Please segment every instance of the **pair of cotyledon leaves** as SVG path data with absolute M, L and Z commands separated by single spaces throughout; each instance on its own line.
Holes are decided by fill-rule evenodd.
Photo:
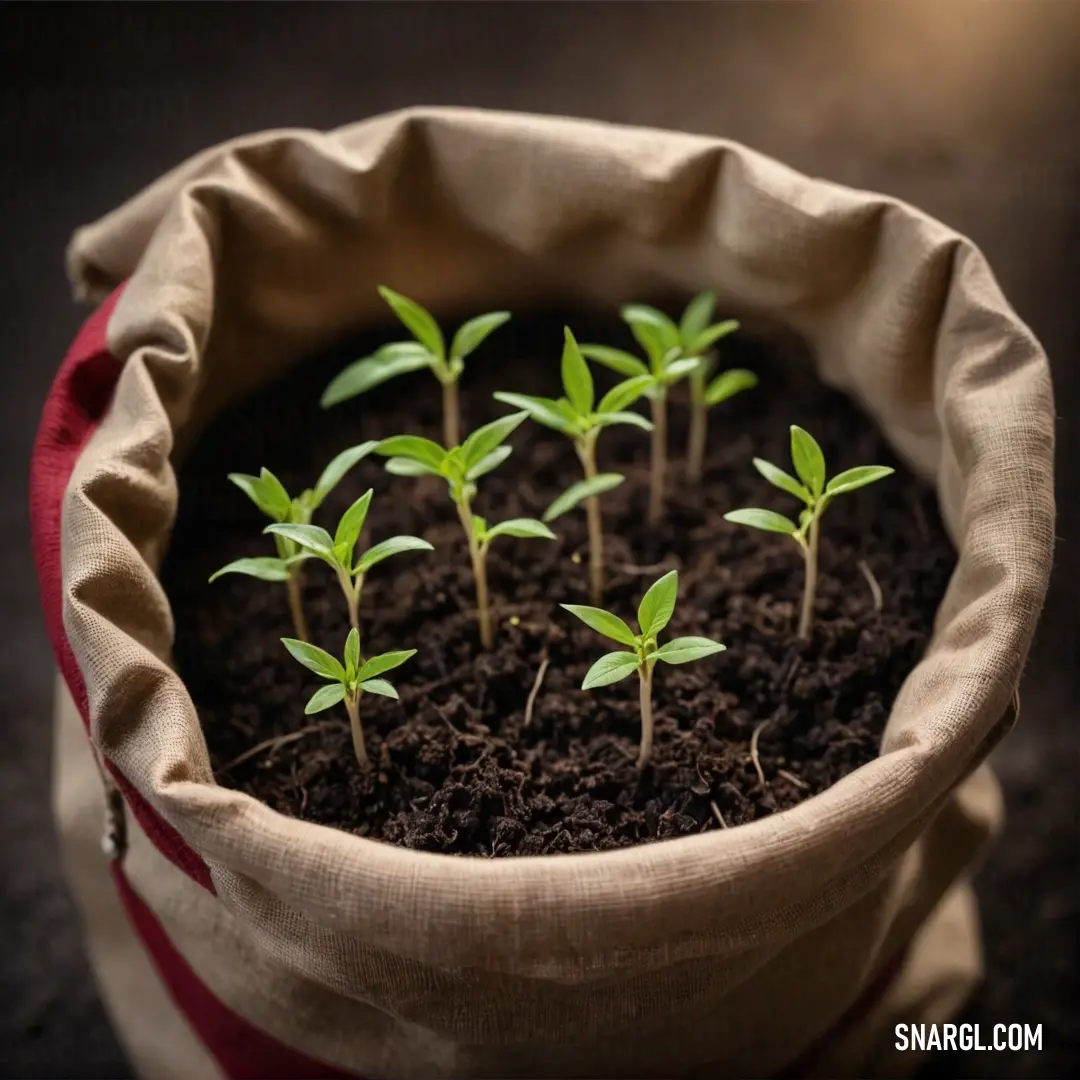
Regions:
M 275 523 L 265 529 L 266 533 L 286 538 L 338 571 L 352 578 L 364 574 L 374 566 L 387 558 L 406 551 L 434 550 L 429 542 L 415 536 L 395 536 L 374 545 L 366 551 L 354 562 L 356 544 L 363 529 L 373 496 L 373 490 L 369 489 L 354 502 L 343 514 L 332 537 L 327 530 L 313 524 Z
M 346 449 L 334 457 L 322 472 L 313 488 L 304 490 L 297 498 L 291 497 L 281 482 L 270 470 L 263 468 L 258 476 L 240 473 L 229 474 L 229 480 L 242 490 L 260 510 L 275 523 L 308 524 L 313 514 L 352 467 L 376 448 L 377 442 L 369 441 Z M 241 573 L 269 581 L 283 581 L 288 578 L 290 566 L 310 556 L 299 550 L 290 538 L 282 536 L 274 538 L 280 557 L 260 557 L 235 560 L 217 571 L 210 578 L 211 583 L 225 573 Z
M 652 423 L 640 414 L 628 411 L 628 407 L 649 391 L 656 381 L 647 373 L 639 374 L 616 385 L 597 402 L 594 382 L 586 360 L 569 327 L 564 329 L 564 345 L 561 364 L 561 375 L 565 397 L 557 399 L 499 391 L 494 394 L 496 400 L 521 410 L 536 422 L 567 436 L 582 448 L 605 427 L 620 424 L 629 424 L 647 431 L 652 431 Z M 571 510 L 585 499 L 609 491 L 623 482 L 624 476 L 614 473 L 602 473 L 573 484 L 549 506 L 543 517 L 548 523 Z
M 388 343 L 371 356 L 359 360 L 348 366 L 333 379 L 322 395 L 321 406 L 327 408 L 363 393 L 397 376 L 419 370 L 430 369 L 444 383 L 456 382 L 464 368 L 464 361 L 487 337 L 511 318 L 510 312 L 500 311 L 483 314 L 463 324 L 455 334 L 448 353 L 443 335 L 434 317 L 420 305 L 384 286 L 380 286 L 378 292 L 414 337 L 414 341 Z
M 637 618 L 640 633 L 635 634 L 629 625 L 615 614 L 596 607 L 566 604 L 560 605 L 598 633 L 629 648 L 608 653 L 593 664 L 582 683 L 582 689 L 591 689 L 616 683 L 637 670 L 647 676 L 657 661 L 672 664 L 685 664 L 725 650 L 725 645 L 705 637 L 691 636 L 675 638 L 662 645 L 657 644 L 657 635 L 666 628 L 674 613 L 678 591 L 678 572 L 673 570 L 663 576 L 649 588 L 638 607 Z
M 447 482 L 455 499 L 470 498 L 475 481 L 501 465 L 512 453 L 512 448 L 503 444 L 509 436 L 526 418 L 527 412 L 521 411 L 488 423 L 472 432 L 460 446 L 448 449 L 427 438 L 409 435 L 393 436 L 381 441 L 376 448 L 376 452 L 389 458 L 385 467 L 391 474 L 407 476 L 428 475 L 441 477 Z M 485 545 L 498 536 L 555 539 L 554 533 L 541 522 L 527 518 L 518 518 L 491 525 L 482 516 L 472 515 L 472 523 L 478 543 Z
M 807 506 L 800 514 L 798 523 L 779 513 L 767 509 L 751 508 L 732 511 L 724 515 L 726 520 L 762 530 L 790 535 L 801 542 L 809 524 L 822 513 L 832 498 L 858 489 L 891 475 L 895 470 L 882 466 L 858 466 L 839 473 L 826 483 L 826 465 L 824 455 L 817 441 L 801 427 L 792 424 L 790 431 L 792 462 L 798 478 L 760 458 L 753 458 L 754 466 L 771 484 L 803 501 Z
M 648 366 L 632 354 L 623 350 L 601 345 L 582 345 L 582 351 L 585 356 L 627 377 L 649 376 L 652 381 L 647 393 L 654 394 L 693 373 L 706 370 L 710 363 L 709 351 L 720 339 L 740 328 L 736 320 L 712 323 L 716 302 L 716 294 L 708 290 L 691 299 L 678 324 L 657 308 L 641 304 L 624 305 L 620 313 L 649 360 Z M 704 388 L 703 403 L 712 406 L 757 385 L 757 375 L 745 369 L 733 369 L 720 374 Z
M 398 692 L 389 682 L 379 676 L 401 665 L 416 653 L 415 649 L 389 652 L 370 657 L 365 661 L 361 661 L 359 632 L 354 628 L 349 632 L 344 652 L 344 663 L 321 648 L 296 639 L 286 638 L 281 640 L 292 656 L 306 668 L 331 683 L 315 692 L 305 707 L 305 713 L 310 715 L 327 709 L 361 693 L 368 693 L 398 699 Z

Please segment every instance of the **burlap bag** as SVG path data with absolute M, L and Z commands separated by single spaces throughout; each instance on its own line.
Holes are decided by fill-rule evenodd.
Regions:
M 1047 585 L 1053 536 L 1051 387 L 1041 348 L 1007 305 L 979 251 L 956 233 L 899 202 L 809 179 L 745 148 L 718 140 L 555 119 L 448 110 L 415 110 L 331 132 L 277 131 L 239 140 L 199 155 L 73 239 L 69 265 L 78 288 L 97 299 L 126 282 L 87 324 L 60 374 L 44 419 L 34 467 L 35 545 L 60 665 L 111 779 L 125 795 L 126 838 L 112 824 L 113 879 L 122 907 L 104 902 L 88 874 L 86 802 L 94 759 L 73 749 L 69 708 L 59 779 L 60 822 L 91 937 L 116 933 L 120 911 L 134 926 L 198 1045 L 175 1048 L 232 1076 L 356 1076 L 367 1077 L 883 1075 L 911 1063 L 888 1060 L 890 1024 L 947 1018 L 979 975 L 978 927 L 966 878 L 1001 820 L 997 789 L 982 760 L 1016 717 L 1011 703 Z M 453 858 L 408 851 L 292 820 L 214 782 L 197 715 L 170 662 L 170 609 L 156 577 L 176 507 L 175 457 L 220 408 L 341 335 L 384 317 L 374 286 L 386 280 L 445 315 L 568 300 L 603 303 L 714 284 L 724 310 L 775 321 L 809 343 L 822 378 L 859 399 L 910 466 L 934 481 L 959 558 L 929 649 L 898 697 L 877 760 L 796 809 L 744 827 L 609 853 L 508 860 Z M 133 985 L 100 965 L 103 988 L 130 1048 L 140 1023 Z M 165 1021 L 156 1058 L 142 1033 L 137 1062 L 145 1076 L 175 1075 Z

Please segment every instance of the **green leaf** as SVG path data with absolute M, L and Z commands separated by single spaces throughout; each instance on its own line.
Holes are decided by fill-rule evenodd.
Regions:
M 630 325 L 632 330 L 639 326 L 648 326 L 654 329 L 656 338 L 662 347 L 662 351 L 666 353 L 674 349 L 681 349 L 682 345 L 678 326 L 671 318 L 657 308 L 642 304 L 626 304 L 621 309 L 621 317 Z
M 410 458 L 398 457 L 388 459 L 385 465 L 385 470 L 392 475 L 407 477 L 414 477 L 427 475 L 442 476 L 441 470 L 435 469 Z
M 334 457 L 321 474 L 311 494 L 310 509 L 317 509 L 325 499 L 352 467 L 374 450 L 377 445 L 377 441 L 367 441 L 346 449 Z
M 230 473 L 227 478 L 243 491 L 262 513 L 274 520 L 284 520 L 284 515 L 279 516 L 277 512 L 279 508 L 275 505 L 260 478 L 248 474 Z
M 633 377 L 651 375 L 648 366 L 640 359 L 627 351 L 600 345 L 586 344 L 580 346 L 581 353 L 585 358 L 596 362 L 627 377 Z
M 687 343 L 687 351 L 697 354 L 703 353 L 711 347 L 715 342 L 739 329 L 739 323 L 735 320 L 729 320 L 712 325 L 705 329 L 691 342 Z
M 660 329 L 652 320 L 642 320 L 632 321 L 628 319 L 633 335 L 649 357 L 651 373 L 658 374 L 662 366 L 663 360 L 669 350 L 665 348 Z
M 683 664 L 726 650 L 726 645 L 707 638 L 689 636 L 676 638 L 668 642 L 651 655 L 650 659 L 662 661 L 669 664 Z
M 581 605 L 559 604 L 562 608 L 568 611 L 592 629 L 604 636 L 625 645 L 636 647 L 637 639 L 630 627 L 619 617 L 601 608 Z
M 823 454 L 819 445 L 809 433 L 796 425 L 792 425 L 790 430 L 791 434 L 791 453 L 796 472 L 799 477 L 815 496 L 821 495 L 825 482 L 826 468 Z
M 471 519 L 474 533 L 478 541 L 482 542 L 486 539 L 488 531 L 488 524 L 485 518 L 479 515 L 473 514 Z
M 653 428 L 653 423 L 645 417 L 640 414 L 632 412 L 606 412 L 595 414 L 593 419 L 597 425 L 603 427 L 621 424 L 629 424 L 650 432 Z
M 346 643 L 344 653 L 346 672 L 349 677 L 355 677 L 360 664 L 360 637 L 358 629 L 354 627 L 350 631 Z
M 354 569 L 353 573 L 366 573 L 371 567 L 396 554 L 409 551 L 428 550 L 434 550 L 430 543 L 420 538 L 411 536 L 396 536 L 370 547 L 358 561 Z
M 369 658 L 358 671 L 358 680 L 363 682 L 400 666 L 417 653 L 417 649 L 410 649 L 384 653 Z
M 356 361 L 346 367 L 327 385 L 320 398 L 321 407 L 326 409 L 362 394 L 400 375 L 432 367 L 436 359 L 430 351 L 418 342 L 401 342 L 385 346 L 374 354 Z
M 283 536 L 329 562 L 334 563 L 334 543 L 329 533 L 320 527 L 308 524 L 284 523 L 277 523 L 266 527 L 264 533 Z
M 705 392 L 705 403 L 709 406 L 714 406 L 730 398 L 739 393 L 753 388 L 758 385 L 758 378 L 756 374 L 746 369 L 731 369 L 720 374 L 710 383 Z
M 291 499 L 284 487 L 275 475 L 264 467 L 260 471 L 260 475 L 257 480 L 261 500 L 257 504 L 265 513 L 276 521 L 283 521 L 287 520 L 291 507 Z
M 451 360 L 461 360 L 472 353 L 490 334 L 503 325 L 512 317 L 507 311 L 497 311 L 478 316 L 468 321 L 459 328 L 454 337 L 451 348 Z
M 794 535 L 798 530 L 794 522 L 783 515 L 768 510 L 753 508 L 748 508 L 729 512 L 723 515 L 726 521 L 755 528 L 764 531 Z
M 673 614 L 678 594 L 678 572 L 673 569 L 656 581 L 647 591 L 638 608 L 638 623 L 643 636 L 654 636 L 666 627 Z
M 679 330 L 680 337 L 684 347 L 688 347 L 691 342 L 701 335 L 708 326 L 713 316 L 717 300 L 715 292 L 710 290 L 701 292 L 690 301 L 686 308 L 680 321 Z
M 305 714 L 310 715 L 324 711 L 338 704 L 344 700 L 346 692 L 343 683 L 336 683 L 319 688 L 312 696 L 305 707 Z
M 597 413 L 620 412 L 637 400 L 655 385 L 656 378 L 646 372 L 627 379 L 613 387 L 601 400 L 597 408 Z
M 466 470 L 478 464 L 502 444 L 509 436 L 529 415 L 527 409 L 500 418 L 477 429 L 469 435 L 461 447 L 461 457 Z
M 662 369 L 661 378 L 665 385 L 671 385 L 697 370 L 701 363 L 700 358 L 695 356 L 666 361 Z
M 592 411 L 595 400 L 595 395 L 593 379 L 588 366 L 569 327 L 564 327 L 564 346 L 561 365 L 561 374 L 563 386 L 570 403 L 579 415 L 586 416 Z
M 341 517 L 334 536 L 334 547 L 343 546 L 347 552 L 345 560 L 347 562 L 363 528 L 373 495 L 373 490 L 369 489 L 350 506 Z
M 387 457 L 404 457 L 425 465 L 430 470 L 437 474 L 441 474 L 443 464 L 447 456 L 447 451 L 432 440 L 417 436 L 399 435 L 380 440 L 374 452 Z
M 624 652 L 611 652 L 602 657 L 591 666 L 582 683 L 582 689 L 587 690 L 609 685 L 622 680 L 637 670 L 638 664 L 635 654 Z
M 373 678 L 358 684 L 361 691 L 399 700 L 399 696 L 396 690 L 388 681 L 378 678 Z
M 494 470 L 511 456 L 513 452 L 512 447 L 503 445 L 497 448 L 487 455 L 468 470 L 466 480 L 473 481 Z
M 520 538 L 538 538 L 554 540 L 556 536 L 545 524 L 534 519 L 522 518 L 516 518 L 502 522 L 485 531 L 489 540 L 502 535 Z
M 550 522 L 575 507 L 585 499 L 602 494 L 616 487 L 626 479 L 621 474 L 605 473 L 576 483 L 569 488 L 550 505 L 543 515 L 543 521 Z
M 282 642 L 293 657 L 305 667 L 321 677 L 344 683 L 346 677 L 345 669 L 337 659 L 327 652 L 309 643 L 289 638 L 282 638 Z
M 288 566 L 284 560 L 272 557 L 258 557 L 254 558 L 243 558 L 233 561 L 214 572 L 207 582 L 212 583 L 223 575 L 231 573 L 238 573 L 268 581 L 275 582 L 286 581 L 289 575 Z
M 852 491 L 882 479 L 892 474 L 894 470 L 890 467 L 876 466 L 859 466 L 840 473 L 833 477 L 828 483 L 825 490 L 828 495 L 836 495 Z
M 445 358 L 445 348 L 443 336 L 437 324 L 431 314 L 419 304 L 384 286 L 379 286 L 378 292 L 402 323 L 413 333 L 417 340 L 440 360 Z
M 572 437 L 579 433 L 579 425 L 569 420 L 562 412 L 558 402 L 553 399 L 500 391 L 493 395 L 495 399 L 514 408 L 526 411 L 534 421 Z
M 770 463 L 760 458 L 753 458 L 753 464 L 756 469 L 769 483 L 809 504 L 813 502 L 813 497 L 808 489 L 796 479 L 789 474 Z

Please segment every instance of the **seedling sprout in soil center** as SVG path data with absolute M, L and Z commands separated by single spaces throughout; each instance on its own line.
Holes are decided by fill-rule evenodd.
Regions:
M 798 635 L 803 640 L 810 640 L 818 576 L 818 537 L 821 517 L 835 497 L 858 489 L 891 475 L 895 470 L 882 466 L 859 466 L 840 473 L 826 483 L 826 467 L 824 455 L 817 441 L 801 427 L 791 425 L 791 458 L 799 479 L 761 458 L 753 458 L 754 466 L 771 484 L 803 501 L 807 505 L 800 513 L 798 523 L 774 511 L 755 508 L 741 509 L 724 514 L 726 520 L 762 530 L 790 535 L 804 552 L 805 580 Z
M 673 615 L 678 595 L 678 573 L 673 570 L 662 577 L 649 588 L 638 607 L 637 618 L 640 632 L 636 634 L 621 618 L 601 608 L 566 604 L 560 605 L 598 633 L 629 648 L 608 653 L 593 664 L 582 683 L 583 691 L 619 682 L 634 672 L 638 674 L 641 720 L 641 738 L 636 767 L 643 768 L 651 755 L 654 728 L 652 698 L 653 672 L 656 663 L 683 664 L 726 650 L 725 645 L 705 637 L 691 636 L 677 638 L 658 646 L 657 635 L 666 628 Z
M 323 392 L 321 404 L 326 408 L 360 395 L 397 376 L 427 368 L 432 371 L 443 388 L 443 441 L 448 446 L 456 446 L 460 440 L 460 411 L 458 383 L 464 368 L 464 360 L 492 333 L 510 319 L 510 312 L 498 311 L 477 316 L 461 326 L 454 336 L 448 353 L 442 332 L 433 316 L 419 304 L 381 285 L 378 292 L 414 337 L 413 341 L 391 343 L 383 346 L 372 355 L 354 362 L 339 373 Z
M 428 439 L 407 435 L 394 436 L 377 443 L 376 452 L 389 458 L 386 468 L 392 474 L 402 476 L 434 475 L 446 480 L 466 536 L 475 583 L 481 643 L 486 650 L 495 644 L 487 578 L 487 556 L 491 541 L 500 535 L 528 538 L 554 539 L 554 534 L 540 521 L 520 517 L 493 526 L 472 511 L 472 501 L 477 492 L 476 481 L 502 464 L 512 454 L 512 448 L 502 444 L 528 415 L 523 411 L 487 424 L 473 432 L 462 445 L 447 449 Z
M 297 498 L 291 498 L 278 478 L 265 467 L 258 476 L 237 473 L 229 474 L 228 478 L 242 490 L 260 510 L 278 524 L 309 525 L 313 514 L 353 466 L 374 449 L 376 442 L 370 441 L 349 448 L 336 455 L 323 471 L 313 489 L 306 489 Z M 310 555 L 292 537 L 278 534 L 274 538 L 277 557 L 254 557 L 235 560 L 222 567 L 209 578 L 210 583 L 225 574 L 238 573 L 268 581 L 282 581 L 286 583 L 294 631 L 301 640 L 308 640 L 308 632 L 301 598 L 302 572 L 300 564 Z
M 333 537 L 323 528 L 309 524 L 280 523 L 268 526 L 264 531 L 287 541 L 330 566 L 334 571 L 346 600 L 352 629 L 359 631 L 359 603 L 366 573 L 377 564 L 394 555 L 408 551 L 433 550 L 430 543 L 418 537 L 403 535 L 390 538 L 375 545 L 356 558 L 355 549 L 366 520 L 373 494 L 370 488 L 347 509 L 341 518 Z
M 648 357 L 648 365 L 627 351 L 600 345 L 582 345 L 582 351 L 585 356 L 631 378 L 649 376 L 651 380 L 645 391 L 651 403 L 653 424 L 651 450 L 650 521 L 660 521 L 664 508 L 668 444 L 667 400 L 669 387 L 689 376 L 691 380 L 692 413 L 688 452 L 688 474 L 694 482 L 700 478 L 705 446 L 707 408 L 757 384 L 754 373 L 740 369 L 726 372 L 706 386 L 706 378 L 714 360 L 710 351 L 717 341 L 737 329 L 739 324 L 733 320 L 709 325 L 716 303 L 715 293 L 703 292 L 690 301 L 678 325 L 662 311 L 648 305 L 632 304 L 623 307 L 620 313 Z
M 589 595 L 595 605 L 602 601 L 604 574 L 603 528 L 598 496 L 621 484 L 625 477 L 616 473 L 598 473 L 596 458 L 597 441 L 601 431 L 611 425 L 628 424 L 651 431 L 651 423 L 637 413 L 626 411 L 652 384 L 651 376 L 643 374 L 630 378 L 614 387 L 597 403 L 592 375 L 571 330 L 565 327 L 561 374 L 565 397 L 553 399 L 500 391 L 493 395 L 497 400 L 522 410 L 534 420 L 571 438 L 586 479 L 572 485 L 551 503 L 544 515 L 544 521 L 552 521 L 585 502 L 589 542 Z
M 344 702 L 348 714 L 354 751 L 360 767 L 367 772 L 371 764 L 366 748 L 361 722 L 359 704 L 361 696 L 366 693 L 398 699 L 397 691 L 390 683 L 378 676 L 401 665 L 416 653 L 416 649 L 390 652 L 370 657 L 365 662 L 361 658 L 359 633 L 355 627 L 349 631 L 344 652 L 344 664 L 320 648 L 295 639 L 283 638 L 282 642 L 293 657 L 305 667 L 330 683 L 315 692 L 305 706 L 305 715 L 312 715 Z

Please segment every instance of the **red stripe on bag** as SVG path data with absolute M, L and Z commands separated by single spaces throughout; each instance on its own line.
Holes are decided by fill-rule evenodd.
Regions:
M 171 942 L 154 913 L 132 888 L 119 861 L 113 860 L 112 869 L 117 889 L 130 921 L 141 938 L 164 985 L 196 1034 L 230 1080 L 361 1080 L 357 1076 L 316 1061 L 281 1043 L 234 1012 L 210 991 Z
M 54 655 L 85 724 L 89 728 L 88 698 L 85 684 L 64 629 L 61 536 L 63 498 L 77 461 L 110 402 L 122 365 L 109 353 L 105 338 L 108 323 L 124 286 L 119 287 L 85 322 L 59 369 L 46 400 L 35 441 L 30 470 L 30 514 L 32 543 L 44 616 Z M 215 891 L 206 863 L 156 811 L 110 761 L 105 763 L 144 832 L 166 858 L 211 892 Z

